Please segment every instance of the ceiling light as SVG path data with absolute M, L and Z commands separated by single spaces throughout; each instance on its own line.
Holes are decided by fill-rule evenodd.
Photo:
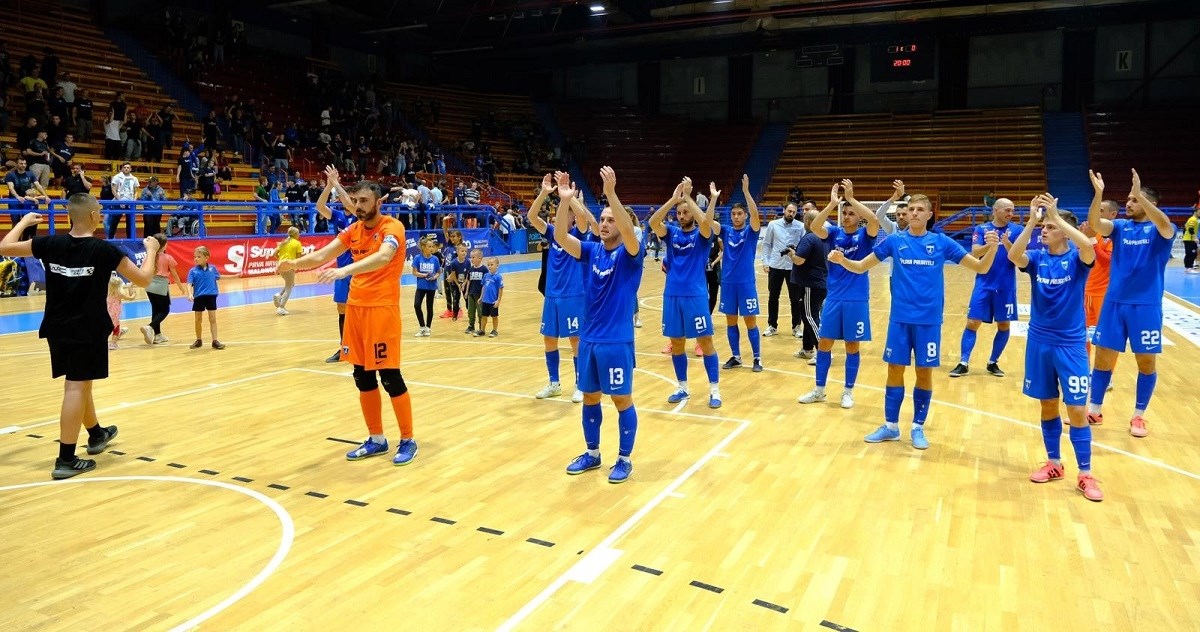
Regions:
M 597 3 L 598 4 L 592 4 L 589 8 L 592 13 L 600 13 L 606 10 L 605 6 Z

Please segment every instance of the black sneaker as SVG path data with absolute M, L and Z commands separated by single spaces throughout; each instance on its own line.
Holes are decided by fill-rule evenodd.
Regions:
M 966 364 L 959 363 L 950 371 L 949 376 L 952 377 L 961 377 L 967 375 L 969 370 Z
M 986 367 L 986 371 L 990 374 L 996 377 L 1005 377 L 1005 373 L 1001 370 L 997 363 L 989 363 Z
M 89 438 L 87 446 L 87 453 L 90 455 L 97 455 L 102 453 L 106 448 L 113 438 L 117 437 L 118 429 L 115 425 L 104 428 L 104 437 L 97 441 L 93 440 Z
M 740 359 L 736 357 L 731 357 L 724 363 L 722 368 L 727 369 L 732 369 L 741 367 L 742 363 Z
M 764 368 L 759 358 L 755 358 L 753 362 L 752 371 L 755 372 L 763 372 Z
M 218 341 L 214 340 L 211 344 L 212 348 L 216 350 L 222 350 L 226 348 L 226 345 Z
M 340 361 L 341 352 L 337 351 L 329 357 L 325 359 L 325 363 L 336 363 Z
M 52 478 L 56 480 L 66 479 L 95 469 L 96 465 L 95 460 L 76 458 L 71 461 L 66 461 L 56 458 L 55 463 L 55 467 L 52 471 Z
M 464 332 L 465 334 L 472 335 L 476 332 L 475 331 L 474 327 L 468 327 Z
M 191 349 L 196 349 L 200 348 L 204 345 L 203 344 L 202 340 L 198 339 L 197 338 L 190 346 Z

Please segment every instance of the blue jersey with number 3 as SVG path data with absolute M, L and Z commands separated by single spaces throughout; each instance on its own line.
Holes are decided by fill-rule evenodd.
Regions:
M 828 265 L 827 301 L 867 301 L 870 296 L 870 280 L 868 274 L 856 274 L 839 265 Z M 829 230 L 827 242 L 832 245 L 832 249 L 841 251 L 847 260 L 862 260 L 872 252 L 872 239 L 868 236 L 865 226 L 849 233 L 840 225 Z

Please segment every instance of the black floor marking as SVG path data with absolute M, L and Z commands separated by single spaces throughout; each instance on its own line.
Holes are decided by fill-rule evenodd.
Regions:
M 698 581 L 694 580 L 690 582 L 690 585 L 699 588 L 719 594 L 725 590 L 723 588 Z
M 169 468 L 170 467 L 178 469 L 185 469 L 187 466 L 183 464 L 171 462 L 167 464 Z
M 42 435 L 30 434 L 25 435 L 30 438 L 41 439 L 45 437 Z
M 839 624 L 826 620 L 822 620 L 820 623 L 821 626 L 836 630 L 840 632 L 858 632 L 851 628 L 843 626 Z
M 752 604 L 756 605 L 781 613 L 786 613 L 789 609 L 785 607 L 759 599 L 755 599 Z
M 412 513 L 409 511 L 393 507 L 388 509 L 387 508 L 387 512 L 400 515 L 406 516 Z
M 434 517 L 429 520 L 436 522 L 449 525 L 453 525 L 456 524 L 456 521 L 446 518 L 438 517 Z
M 108 453 L 113 455 L 122 456 L 126 454 L 125 452 L 114 450 L 109 450 Z
M 285 485 L 277 484 L 271 483 L 273 484 L 268 485 L 269 488 L 280 490 L 286 490 L 290 489 L 290 487 Z
M 359 441 L 351 440 L 332 437 L 325 438 L 330 441 L 344 443 L 352 445 L 359 445 L 363 442 Z
M 493 529 L 485 527 L 478 527 L 477 531 L 499 536 L 504 534 L 504 532 L 500 530 Z
M 636 564 L 632 566 L 632 569 L 647 573 L 655 576 L 659 576 L 663 574 L 663 571 L 656 569 Z
M 155 458 L 151 457 L 144 456 L 140 456 L 136 458 L 138 459 L 137 460 L 148 462 L 152 462 L 156 460 Z
M 233 477 L 232 481 L 233 480 L 244 483 L 249 483 L 253 482 L 253 479 L 237 476 L 239 477 Z
M 555 543 L 535 538 L 527 538 L 526 542 L 535 544 L 546 547 L 551 547 L 555 546 Z
M 314 491 L 310 491 L 305 493 L 306 496 L 315 497 L 313 498 L 323 499 L 328 497 L 328 494 Z
M 360 507 L 366 507 L 369 503 L 362 501 L 350 499 L 344 501 L 344 504 Z
M 218 473 L 220 472 L 209 469 L 201 469 L 203 470 L 199 470 L 199 473 L 207 475 L 211 475 L 214 476 L 220 474 Z

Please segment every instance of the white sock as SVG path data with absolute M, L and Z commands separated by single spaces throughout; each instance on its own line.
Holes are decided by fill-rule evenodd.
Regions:
M 630 457 L 626 456 L 618 456 L 618 461 L 621 461 L 630 462 Z
M 377 435 L 372 434 L 370 437 L 371 440 L 376 443 L 382 444 L 386 442 L 386 435 L 381 434 Z
M 1087 405 L 1087 412 L 1090 414 L 1100 414 L 1101 410 L 1101 406 L 1090 402 Z
M 885 422 L 885 426 L 886 426 L 888 430 L 894 431 L 898 432 L 898 423 L 896 422 Z
M 1135 417 L 1139 417 L 1144 415 L 1145 411 L 1144 409 L 1134 409 L 1133 416 Z
M 557 387 L 561 388 L 560 382 L 554 381 L 553 381 L 549 384 L 551 388 Z
M 689 392 L 689 391 L 686 379 L 678 382 L 678 389 L 681 390 L 686 393 Z
M 825 387 L 821 386 L 815 386 L 813 391 L 819 395 L 824 395 L 826 394 Z
M 844 395 L 848 395 L 852 396 L 853 394 L 853 388 L 845 388 L 844 391 Z M 822 391 L 824 390 L 822 387 Z
M 585 451 L 589 456 L 598 458 L 599 456 L 600 458 L 600 453 L 599 449 L 589 449 Z

